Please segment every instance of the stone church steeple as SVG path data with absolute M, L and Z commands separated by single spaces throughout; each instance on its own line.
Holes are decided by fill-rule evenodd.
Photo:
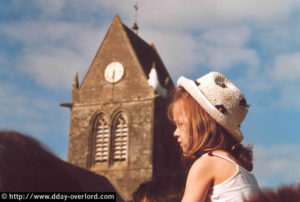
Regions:
M 72 102 L 67 106 L 71 108 L 70 128 L 68 152 L 68 162 L 107 177 L 125 200 L 130 200 L 132 192 L 143 182 L 159 176 L 176 175 L 179 169 L 177 148 L 176 143 L 172 135 L 172 127 L 166 116 L 166 111 L 170 92 L 175 87 L 165 67 L 154 46 L 147 43 L 122 23 L 118 15 L 116 15 L 82 82 L 79 85 L 77 73 L 74 79 L 72 93 Z

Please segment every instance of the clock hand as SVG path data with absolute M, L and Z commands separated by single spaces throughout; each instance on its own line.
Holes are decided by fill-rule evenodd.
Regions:
M 112 78 L 113 76 L 113 81 L 112 86 L 113 84 L 112 89 L 113 87 L 112 92 L 112 102 L 114 98 L 114 89 L 115 75 L 115 69 L 113 69 Z
M 113 81 L 114 83 L 115 81 L 115 69 L 113 69 L 113 75 L 112 73 Z

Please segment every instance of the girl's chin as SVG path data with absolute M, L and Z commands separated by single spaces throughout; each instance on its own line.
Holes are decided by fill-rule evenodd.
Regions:
M 181 146 L 180 147 L 183 153 L 186 153 L 186 148 L 185 148 Z

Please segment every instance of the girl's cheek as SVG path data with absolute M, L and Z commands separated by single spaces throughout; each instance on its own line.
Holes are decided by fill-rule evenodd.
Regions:
M 183 124 L 180 128 L 181 130 L 181 132 L 186 133 L 186 128 Z

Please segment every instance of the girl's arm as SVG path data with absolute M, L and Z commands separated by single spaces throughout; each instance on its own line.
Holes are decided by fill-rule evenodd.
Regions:
M 205 201 L 208 191 L 213 182 L 214 178 L 212 166 L 212 162 L 208 155 L 205 155 L 195 161 L 189 171 L 186 184 L 185 192 L 183 197 L 182 202 L 200 202 Z

